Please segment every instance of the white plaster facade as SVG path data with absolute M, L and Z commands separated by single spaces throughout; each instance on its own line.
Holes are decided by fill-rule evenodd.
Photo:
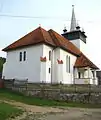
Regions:
M 6 63 L 4 65 L 3 71 L 3 75 L 5 78 L 6 79 L 28 79 L 29 82 L 40 82 L 40 70 L 41 66 L 40 59 L 39 60 L 40 56 L 43 56 L 43 46 L 41 45 L 37 45 L 39 46 L 32 46 L 19 49 L 12 51 L 7 52 Z M 24 53 L 22 52 L 26 51 L 26 61 L 19 61 L 19 54 L 20 52 Z
M 85 71 L 85 68 L 80 69 L 76 68 L 74 70 L 74 65 L 76 61 L 77 57 L 66 51 L 60 48 L 55 48 L 55 49 L 49 46 L 42 44 L 40 45 L 38 45 L 26 47 L 14 50 L 7 52 L 7 59 L 3 69 L 3 77 L 5 77 L 5 79 L 16 79 L 23 80 L 28 79 L 28 82 L 38 83 L 42 82 L 49 83 L 57 83 L 70 84 L 74 84 L 75 81 L 77 84 L 81 84 L 84 83 L 82 78 L 92 79 L 90 83 L 91 84 L 97 84 L 97 81 L 93 82 L 93 76 L 91 70 L 92 69 L 87 69 L 87 71 Z M 19 61 L 19 53 L 22 52 L 26 51 L 26 60 L 24 61 Z M 66 56 L 69 56 L 70 58 L 70 72 L 67 72 L 66 69 Z M 46 61 L 44 62 L 40 61 L 40 57 L 46 57 Z M 63 62 L 63 64 L 58 64 L 57 60 L 62 60 Z M 49 60 L 49 51 L 51 51 L 51 60 Z M 79 79 L 78 75 L 78 72 L 81 72 L 81 76 Z M 96 74 L 95 77 L 96 79 Z
M 86 53 L 86 45 L 83 41 L 79 39 L 74 39 L 76 40 L 71 40 L 71 41 L 76 47 L 80 49 L 80 51 L 83 51 L 81 52 Z

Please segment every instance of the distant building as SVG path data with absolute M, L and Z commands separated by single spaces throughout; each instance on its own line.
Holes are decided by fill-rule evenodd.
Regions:
M 83 50 L 85 50 L 86 42 L 86 36 L 84 31 L 80 30 L 80 26 L 78 25 L 77 25 L 75 16 L 74 12 L 74 8 L 73 6 L 72 12 L 71 27 L 69 33 L 66 29 L 62 30 L 65 32 L 61 35 L 58 34 L 58 33 L 51 29 L 48 31 L 40 27 L 39 27 L 33 31 L 23 37 L 17 41 L 13 43 L 7 47 L 2 50 L 6 52 L 7 52 L 7 57 L 5 65 L 4 63 L 3 73 L 3 77 L 6 79 L 28 79 L 28 82 L 37 83 L 45 82 L 46 83 L 53 83 L 74 84 L 92 84 L 96 85 L 98 84 L 98 80 L 96 74 L 96 70 L 98 70 L 98 67 L 93 63 L 84 55 Z

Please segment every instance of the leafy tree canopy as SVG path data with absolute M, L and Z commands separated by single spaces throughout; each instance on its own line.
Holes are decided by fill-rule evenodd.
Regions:
M 6 61 L 6 58 L 0 57 L 0 72 L 2 72 L 3 66 L 3 65 Z

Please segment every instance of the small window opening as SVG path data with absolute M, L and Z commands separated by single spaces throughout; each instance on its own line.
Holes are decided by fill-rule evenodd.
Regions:
M 19 61 L 22 61 L 22 52 L 20 52 L 19 57 Z
M 49 67 L 49 72 L 50 74 L 51 70 Z
M 49 60 L 51 60 L 51 51 L 49 51 Z

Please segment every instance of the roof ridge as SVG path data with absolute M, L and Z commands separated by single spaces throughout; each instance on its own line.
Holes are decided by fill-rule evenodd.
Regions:
M 55 38 L 58 41 L 59 47 L 63 48 L 63 49 L 68 49 L 68 52 L 72 53 L 73 54 L 77 56 L 79 56 L 80 53 L 82 52 L 72 43 L 68 39 L 65 38 L 61 35 L 53 30 L 51 29 L 49 31 L 51 31 L 53 34 Z M 78 54 L 74 53 L 73 51 L 70 50 L 70 48 L 68 49 L 68 47 L 64 45 L 70 44 L 70 46 L 74 47 L 76 51 L 77 50 L 79 52 Z M 62 39 L 60 39 L 60 41 L 59 41 L 59 37 L 61 37 Z M 63 42 L 64 44 L 61 43 Z M 64 42 L 66 42 L 65 44 Z M 62 41 L 63 40 L 63 41 Z M 56 42 L 56 41 L 55 41 Z M 64 46 L 64 47 L 63 47 Z
M 42 32 L 43 28 L 41 27 L 39 27 L 40 31 L 40 33 L 41 33 L 43 37 L 43 42 L 45 38 L 44 39 L 43 30 Z
M 48 31 L 52 39 L 56 45 L 60 46 L 60 43 L 56 37 L 53 33 L 54 31 L 51 29 Z

